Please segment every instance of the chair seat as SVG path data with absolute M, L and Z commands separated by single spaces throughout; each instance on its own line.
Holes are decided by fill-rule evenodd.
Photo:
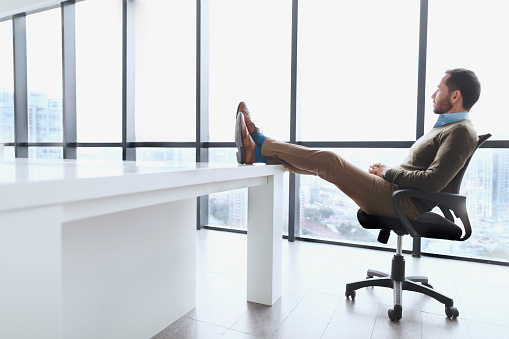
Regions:
M 459 240 L 462 235 L 462 228 L 440 215 L 433 212 L 428 212 L 423 214 L 418 218 L 411 222 L 412 225 L 421 237 L 428 238 L 454 240 Z M 369 215 L 360 209 L 357 215 L 359 222 L 363 228 L 370 229 L 376 229 L 387 230 L 385 242 L 380 236 L 378 241 L 386 243 L 388 239 L 388 234 L 391 230 L 400 235 L 408 234 L 402 223 L 396 218 Z

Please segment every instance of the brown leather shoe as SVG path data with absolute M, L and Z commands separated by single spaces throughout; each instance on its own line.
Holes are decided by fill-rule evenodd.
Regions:
M 253 164 L 255 161 L 255 149 L 256 145 L 254 141 L 251 137 L 245 122 L 243 114 L 237 114 L 236 124 L 235 129 L 235 142 L 238 149 L 237 155 L 237 159 L 238 163 L 243 164 Z
M 245 124 L 246 125 L 249 132 L 249 134 L 251 134 L 256 131 L 259 131 L 260 129 L 256 127 L 256 126 L 252 121 L 250 113 L 245 102 L 240 102 L 237 109 L 237 115 L 241 112 L 242 112 L 244 116 Z

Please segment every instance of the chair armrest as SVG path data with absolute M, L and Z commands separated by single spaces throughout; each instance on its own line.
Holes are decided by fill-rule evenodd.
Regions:
M 462 221 L 465 233 L 459 240 L 463 241 L 469 238 L 472 232 L 466 207 L 466 197 L 462 195 L 451 193 L 445 193 L 441 192 L 437 193 L 428 193 L 413 189 L 402 189 L 394 192 L 392 195 L 391 201 L 394 209 L 403 225 L 409 234 L 413 237 L 418 237 L 420 236 L 413 227 L 401 208 L 401 200 L 404 198 L 417 198 L 432 201 L 437 203 L 442 211 L 446 208 L 452 210 L 456 216 Z M 451 214 L 448 210 L 447 212 L 443 212 L 445 217 L 450 220 Z
M 454 222 L 454 218 L 450 211 L 450 209 L 440 204 L 438 206 L 443 214 L 445 218 L 452 222 Z

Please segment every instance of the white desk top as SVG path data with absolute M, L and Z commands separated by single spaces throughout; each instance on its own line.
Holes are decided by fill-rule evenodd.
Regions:
M 195 185 L 268 176 L 283 173 L 284 167 L 277 165 L 245 165 L 218 163 L 180 163 L 176 165 L 165 162 L 106 161 L 17 159 L 16 160 L 0 162 L 0 212 L 29 206 L 33 207 L 37 205 L 88 200 L 93 199 Z

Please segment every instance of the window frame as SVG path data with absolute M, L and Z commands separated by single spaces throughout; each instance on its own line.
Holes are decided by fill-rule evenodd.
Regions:
M 12 20 L 13 27 L 14 83 L 14 121 L 15 139 L 13 143 L 6 143 L 6 146 L 14 146 L 16 158 L 28 158 L 28 147 L 62 147 L 64 159 L 77 159 L 77 148 L 96 147 L 120 147 L 122 151 L 122 160 L 136 160 L 136 149 L 147 147 L 178 148 L 189 148 L 195 151 L 197 161 L 208 161 L 209 149 L 235 147 L 234 142 L 210 142 L 208 130 L 209 114 L 208 110 L 209 42 L 208 32 L 209 24 L 209 0 L 196 0 L 196 125 L 196 134 L 193 141 L 185 142 L 166 141 L 162 142 L 136 142 L 134 135 L 134 66 L 134 42 L 135 0 L 118 0 L 123 2 L 122 57 L 122 141 L 113 143 L 89 142 L 76 142 L 76 112 L 75 97 L 76 85 L 75 74 L 74 25 L 74 1 L 65 1 L 58 5 L 61 9 L 63 22 L 62 43 L 63 52 L 64 122 L 63 141 L 53 143 L 44 143 L 28 142 L 28 126 L 26 44 L 26 16 L 44 10 L 55 8 L 55 5 L 27 13 L 21 13 L 0 19 L 1 21 Z M 309 147 L 332 148 L 408 148 L 420 137 L 424 134 L 424 119 L 425 103 L 428 8 L 428 0 L 420 0 L 420 31 L 419 35 L 418 72 L 415 140 L 401 141 L 342 141 L 320 142 L 301 139 L 299 134 L 298 99 L 297 83 L 298 79 L 297 47 L 299 0 L 292 0 L 291 80 L 289 88 L 290 94 L 290 109 L 289 142 Z M 289 241 L 307 240 L 299 235 L 295 226 L 299 224 L 299 175 L 290 174 L 289 207 L 289 231 L 287 237 Z M 197 230 L 208 225 L 208 197 L 199 197 L 197 215 L 198 213 Z M 489 140 L 481 147 L 509 149 L 509 140 Z M 413 252 L 420 252 L 420 239 L 414 238 Z M 497 263 L 509 266 L 509 261 Z M 495 262 L 488 259 L 481 262 Z M 462 260 L 472 260 L 463 256 Z

